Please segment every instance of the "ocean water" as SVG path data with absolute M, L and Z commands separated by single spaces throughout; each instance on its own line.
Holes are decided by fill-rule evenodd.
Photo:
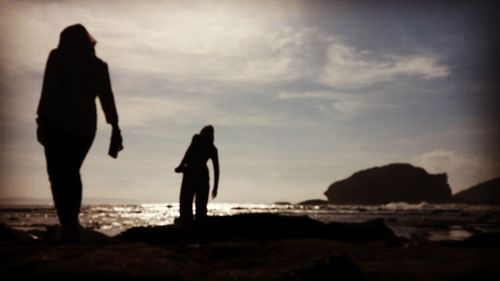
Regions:
M 247 204 L 225 203 L 209 203 L 208 210 L 210 216 L 232 215 L 246 213 L 273 213 L 292 216 L 306 216 L 326 223 L 331 222 L 360 222 L 378 218 L 382 218 L 389 227 L 399 236 L 415 239 L 443 240 L 444 239 L 459 240 L 467 238 L 476 230 L 485 231 L 500 231 L 500 206 L 449 204 L 429 204 L 425 203 L 417 204 L 395 203 L 373 206 L 351 205 L 329 205 L 309 206 L 290 204 Z M 178 215 L 179 208 L 178 203 L 160 203 L 158 204 L 106 204 L 86 205 L 82 207 L 80 217 L 81 224 L 85 227 L 113 236 L 129 228 L 139 226 L 158 226 L 172 224 Z M 52 205 L 2 205 L 0 209 L 0 222 L 20 230 L 44 229 L 48 226 L 59 224 L 56 214 Z

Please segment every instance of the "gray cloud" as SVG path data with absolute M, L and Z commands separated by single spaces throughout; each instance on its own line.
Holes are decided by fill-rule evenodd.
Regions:
M 332 43 L 328 48 L 328 62 L 322 75 L 320 81 L 332 87 L 349 88 L 355 88 L 371 86 L 384 82 L 391 82 L 401 76 L 414 77 L 426 80 L 430 79 L 443 78 L 449 76 L 449 71 L 446 65 L 440 64 L 437 56 L 425 54 L 381 56 L 373 53 L 368 50 L 360 50 L 348 45 L 336 43 Z

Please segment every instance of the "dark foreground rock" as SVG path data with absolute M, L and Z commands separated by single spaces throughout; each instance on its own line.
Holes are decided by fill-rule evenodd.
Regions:
M 397 239 L 392 230 L 385 225 L 382 220 L 375 220 L 362 223 L 333 223 L 327 224 L 302 216 L 283 216 L 272 214 L 243 214 L 232 216 L 208 217 L 204 223 L 200 223 L 189 226 L 173 225 L 154 227 L 137 227 L 129 229 L 116 237 L 129 241 L 141 241 L 155 243 L 172 243 L 201 241 L 205 242 L 216 241 L 241 240 L 271 240 L 294 239 L 329 239 L 341 241 L 364 242 L 389 241 Z
M 361 271 L 352 261 L 348 256 L 341 254 L 333 254 L 325 258 L 314 260 L 305 265 L 305 267 L 291 272 L 284 277 L 283 281 L 318 281 L 341 280 L 350 280 L 357 281 L 366 280 L 363 273 Z
M 39 240 L 37 236 L 31 234 L 26 232 L 13 229 L 4 224 L 0 224 L 0 242 L 8 243 L 10 242 L 17 243 L 15 242 L 24 243 L 34 243 L 38 241 L 36 240 Z
M 500 232 L 479 232 L 474 234 L 466 239 L 462 241 L 442 241 L 441 244 L 445 246 L 448 246 L 464 248 L 475 248 L 473 249 L 482 248 L 495 248 L 500 249 Z
M 350 177 L 346 179 L 338 181 L 332 184 L 325 193 L 330 203 L 337 204 L 364 204 L 368 205 L 383 204 L 394 202 L 418 203 L 422 202 L 437 203 L 446 203 L 451 201 L 451 190 L 447 182 L 447 174 L 441 174 L 434 175 L 427 173 L 424 169 L 407 164 L 391 164 L 381 167 L 377 167 L 357 172 Z
M 473 204 L 491 204 L 500 205 L 500 178 L 496 178 L 479 184 L 457 193 L 453 197 L 454 202 Z
M 329 229 L 330 227 L 331 238 L 337 240 L 341 241 L 354 242 L 375 242 L 380 241 L 393 242 L 397 242 L 398 239 L 390 228 L 386 226 L 382 219 L 377 219 L 359 223 L 340 223 L 336 222 L 328 224 Z
M 210 241 L 179 239 L 180 243 L 144 243 L 150 235 L 143 236 L 141 228 L 139 238 L 135 241 L 128 241 L 115 237 L 102 237 L 90 230 L 85 230 L 84 239 L 81 243 L 58 243 L 53 240 L 56 229 L 38 233 L 15 231 L 5 227 L 0 238 L 0 280 L 18 279 L 23 280 L 99 280 L 105 278 L 112 280 L 154 280 L 215 281 L 238 280 L 242 281 L 261 280 L 279 281 L 320 280 L 403 280 L 407 281 L 426 280 L 497 280 L 500 272 L 500 249 L 488 247 L 444 247 L 439 244 L 428 243 L 422 246 L 401 246 L 384 243 L 360 243 L 318 238 L 249 239 L 246 235 L 234 240 L 234 232 L 226 236 L 218 231 L 219 238 L 233 237 L 228 240 L 217 239 Z M 323 230 L 332 227 L 336 233 L 353 234 L 364 228 L 367 233 L 377 232 L 372 226 L 365 228 L 360 224 L 341 224 L 344 230 L 339 231 L 339 225 L 322 225 Z M 257 223 L 257 227 L 267 224 L 270 232 L 286 224 L 271 216 L 266 218 L 260 217 L 267 223 Z M 248 223 L 258 217 L 236 218 L 236 221 Z M 223 216 L 217 219 L 219 224 L 230 225 Z M 308 221 L 301 225 L 316 228 L 317 224 Z M 36 242 L 24 238 L 32 235 L 40 237 Z M 297 226 L 297 221 L 286 223 Z M 378 226 L 382 221 L 372 221 Z M 170 233 L 159 231 L 158 235 Z M 277 224 L 270 226 L 271 221 Z M 252 226 L 245 226 L 247 230 Z
M 475 281 L 479 280 L 484 281 L 489 281 L 500 280 L 500 272 L 493 270 L 495 269 L 484 268 L 482 269 L 476 270 L 463 275 L 456 278 L 452 281 Z

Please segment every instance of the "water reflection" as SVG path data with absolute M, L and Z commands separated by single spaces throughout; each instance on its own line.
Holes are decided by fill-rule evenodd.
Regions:
M 479 229 L 483 231 L 500 231 L 500 206 L 475 206 L 451 204 L 445 205 L 395 203 L 391 204 L 375 206 L 343 205 L 304 205 L 282 204 L 248 204 L 226 203 L 208 203 L 208 212 L 209 216 L 223 216 L 248 213 L 277 213 L 281 215 L 300 216 L 306 215 L 312 218 L 326 223 L 333 222 L 360 222 L 372 219 L 380 218 L 384 219 L 386 224 L 394 230 L 397 235 L 409 237 L 413 235 L 426 237 L 430 240 L 455 239 L 462 239 L 471 235 L 470 229 Z M 109 235 L 115 235 L 131 227 L 140 226 L 159 226 L 172 224 L 179 213 L 179 203 L 162 203 L 160 204 L 120 205 L 87 205 L 83 207 L 80 216 L 80 221 L 84 227 L 91 228 Z M 43 228 L 48 225 L 54 225 L 58 223 L 54 210 L 49 206 L 18 206 L 0 208 L 0 222 L 21 229 Z

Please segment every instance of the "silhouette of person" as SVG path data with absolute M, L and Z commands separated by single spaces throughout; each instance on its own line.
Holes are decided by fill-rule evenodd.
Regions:
M 37 111 L 37 139 L 44 147 L 48 174 L 54 203 L 61 227 L 61 240 L 75 240 L 79 238 L 80 226 L 78 217 L 80 211 L 82 195 L 82 184 L 80 174 L 80 168 L 93 142 L 96 130 L 97 117 L 95 99 L 99 99 L 107 121 L 112 127 L 112 134 L 109 149 L 109 154 L 116 159 L 118 151 L 123 150 L 121 133 L 118 124 L 118 117 L 110 82 L 107 64 L 96 56 L 94 48 L 96 41 L 80 23 L 66 27 L 61 33 L 58 47 L 50 52 L 45 70 L 41 95 Z
M 195 197 L 196 215 L 196 221 L 203 221 L 207 215 L 207 207 L 209 192 L 209 172 L 206 163 L 211 158 L 214 169 L 214 187 L 212 193 L 212 198 L 217 197 L 219 177 L 219 162 L 217 149 L 214 144 L 214 130 L 213 126 L 209 125 L 203 128 L 200 133 L 193 136 L 192 141 L 183 158 L 179 166 L 175 168 L 175 172 L 183 174 L 180 196 L 180 216 L 177 222 L 190 224 L 193 220 L 193 212 L 192 208 L 193 200 Z

